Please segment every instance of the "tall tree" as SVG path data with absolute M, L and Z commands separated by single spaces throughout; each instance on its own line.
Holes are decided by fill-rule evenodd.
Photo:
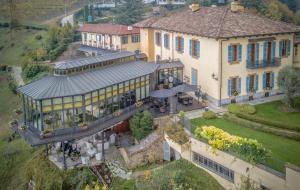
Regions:
M 293 99 L 296 94 L 300 93 L 300 71 L 291 66 L 286 66 L 279 71 L 278 78 L 278 85 L 281 91 L 284 92 L 285 96 L 284 101 L 285 99 L 285 102 L 289 107 L 294 108 L 295 106 L 294 101 Z
M 116 18 L 116 23 L 121 24 L 127 25 L 131 25 L 142 20 L 144 15 L 145 10 L 145 6 L 142 0 L 125 0 L 123 4 L 116 8 L 116 11 L 115 11 L 117 15 Z

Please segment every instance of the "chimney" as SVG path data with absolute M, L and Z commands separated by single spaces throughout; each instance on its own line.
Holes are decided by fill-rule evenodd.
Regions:
M 192 4 L 188 7 L 194 12 L 195 12 L 199 10 L 200 8 L 200 4 L 198 4 L 194 3 L 196 4 Z
M 240 5 L 240 1 L 238 0 L 234 0 L 231 4 L 231 11 L 233 12 L 237 12 L 242 11 L 240 12 L 244 11 L 244 7 Z
M 132 26 L 128 26 L 128 31 L 132 31 L 133 29 L 133 27 Z

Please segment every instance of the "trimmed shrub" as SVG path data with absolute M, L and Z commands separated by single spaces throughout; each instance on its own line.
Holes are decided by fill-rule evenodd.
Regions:
M 216 113 L 215 113 L 211 111 L 206 111 L 208 112 L 204 112 L 202 116 L 203 118 L 208 120 L 209 119 L 216 119 L 217 117 Z
M 291 130 L 295 131 L 299 131 L 300 133 L 300 127 L 298 126 L 286 123 L 275 121 L 264 118 L 258 116 L 245 114 L 241 113 L 237 113 L 236 115 L 237 117 L 245 119 L 251 121 L 267 125 L 278 128 Z
M 247 104 L 230 104 L 228 107 L 228 111 L 231 113 L 236 114 L 240 113 L 251 114 L 255 114 L 256 112 L 255 106 Z
M 195 131 L 195 135 L 196 137 L 201 139 L 202 138 L 208 141 L 209 146 L 210 145 L 215 149 L 226 151 L 230 151 L 236 153 L 240 155 L 248 161 L 252 163 L 259 163 L 264 161 L 267 159 L 269 152 L 268 150 L 264 148 L 262 144 L 253 139 L 242 138 L 242 137 L 232 135 L 224 131 L 223 130 L 213 126 L 201 126 L 203 127 L 198 127 Z

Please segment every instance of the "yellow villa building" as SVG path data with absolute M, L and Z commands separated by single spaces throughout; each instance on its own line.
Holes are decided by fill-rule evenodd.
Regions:
M 300 28 L 294 25 L 269 19 L 259 15 L 247 11 L 236 1 L 229 7 L 225 6 L 215 7 L 201 7 L 197 4 L 190 5 L 190 8 L 164 17 L 152 17 L 134 25 L 140 28 L 141 44 L 141 52 L 146 54 L 149 61 L 170 60 L 175 60 L 179 59 L 184 65 L 184 82 L 200 86 L 203 91 L 207 93 L 207 97 L 209 101 L 218 106 L 235 102 L 239 102 L 271 96 L 279 93 L 277 83 L 277 78 L 279 70 L 286 65 L 292 65 L 294 61 L 294 50 L 293 46 L 296 32 L 300 32 Z
M 139 28 L 137 28 L 130 26 L 111 24 L 85 24 L 79 28 L 78 31 L 81 32 L 82 41 L 82 45 L 83 45 L 105 49 L 114 50 L 129 51 L 133 52 L 139 50 L 140 50 L 140 32 Z

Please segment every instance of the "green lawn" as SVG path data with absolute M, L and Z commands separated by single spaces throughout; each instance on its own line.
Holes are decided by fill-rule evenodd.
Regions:
M 203 190 L 208 189 L 220 190 L 223 189 L 220 185 L 215 179 L 202 169 L 197 167 L 191 163 L 185 160 L 178 160 L 165 165 L 161 168 L 151 172 L 147 179 L 145 176 L 143 176 L 136 180 L 122 180 L 118 179 L 113 182 L 113 189 L 120 190 L 135 190 L 133 189 L 141 190 L 139 189 L 146 190 L 150 190 L 157 189 L 155 190 L 168 189 L 175 189 L 171 184 L 178 184 L 183 185 L 183 189 Z
M 27 179 L 24 178 L 25 166 L 27 162 L 32 156 L 34 151 L 29 145 L 19 138 L 16 139 L 11 142 L 8 142 L 8 138 L 10 137 L 11 133 L 8 129 L 8 122 L 16 116 L 13 112 L 14 109 L 20 106 L 18 96 L 14 95 L 8 88 L 6 79 L 9 73 L 0 72 L 0 134 L 0 189 L 23 189 Z
M 273 102 L 267 103 L 254 106 L 256 107 L 256 113 L 255 115 L 260 117 L 280 122 L 297 126 L 300 128 L 300 111 L 292 113 L 284 112 L 281 109 L 283 105 L 284 104 L 280 101 L 275 101 Z M 299 97 L 295 99 L 297 109 L 300 110 L 300 97 Z
M 31 50 L 34 50 L 40 47 L 44 44 L 44 38 L 40 40 L 36 40 L 35 37 L 38 34 L 43 36 L 43 38 L 46 34 L 46 31 L 25 29 L 18 29 L 13 32 L 13 39 L 11 42 L 10 39 L 9 29 L 0 28 L 0 64 L 3 65 L 21 65 L 22 60 L 24 54 Z
M 255 139 L 259 142 L 263 144 L 265 148 L 269 149 L 271 152 L 271 158 L 267 161 L 267 165 L 268 165 L 275 169 L 279 171 L 284 171 L 284 166 L 285 162 L 289 162 L 294 164 L 300 166 L 300 141 L 297 141 L 282 137 L 262 132 L 240 126 L 234 123 L 221 118 L 213 120 L 205 120 L 201 118 L 191 120 L 192 126 L 193 131 L 197 126 L 201 126 L 206 125 L 218 127 L 231 134 L 243 137 Z

